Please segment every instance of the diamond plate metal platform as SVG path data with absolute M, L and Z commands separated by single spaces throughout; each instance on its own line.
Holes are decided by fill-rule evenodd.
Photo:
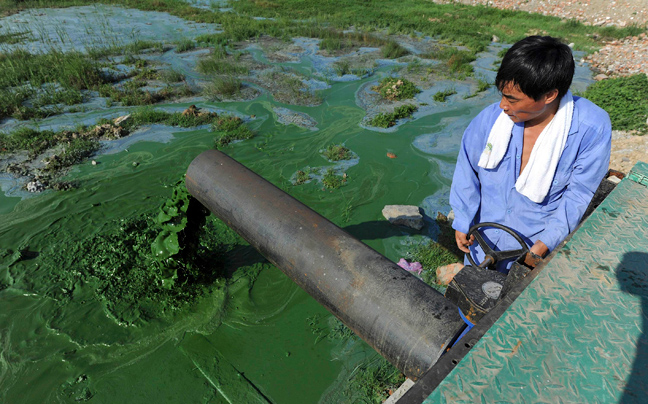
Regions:
M 429 396 L 423 403 L 648 403 L 648 187 L 637 179 L 648 178 L 648 164 L 638 163 L 632 171 L 582 225 L 522 293 Z

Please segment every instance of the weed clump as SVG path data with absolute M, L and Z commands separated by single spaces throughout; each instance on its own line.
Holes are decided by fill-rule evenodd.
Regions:
M 391 127 L 395 125 L 397 120 L 409 117 L 418 109 L 415 105 L 411 104 L 407 104 L 396 108 L 393 113 L 380 113 L 370 120 L 368 121 L 369 125 L 383 128 L 387 128 Z
M 456 74 L 462 76 L 470 76 L 473 72 L 473 67 L 470 63 L 476 60 L 476 54 L 473 52 L 465 50 L 461 50 L 454 47 L 449 46 L 447 47 L 439 48 L 427 53 L 420 55 L 424 58 L 444 61 L 447 69 L 450 74 Z
M 409 54 L 409 51 L 394 41 L 389 41 L 382 47 L 381 53 L 384 58 L 391 59 L 395 59 Z
M 648 130 L 648 125 L 645 123 L 648 116 L 648 99 L 645 94 L 648 94 L 648 78 L 644 73 L 631 76 L 603 80 L 593 84 L 588 87 L 583 96 L 596 104 L 605 110 L 609 114 L 613 129 L 618 130 L 635 130 L 645 134 Z
M 229 98 L 233 98 L 240 95 L 243 88 L 243 84 L 241 80 L 233 76 L 228 76 L 224 77 L 216 77 L 203 91 L 204 95 L 211 99 L 218 100 L 222 97 Z
M 295 175 L 295 177 L 293 183 L 295 185 L 300 185 L 304 184 L 310 180 L 310 176 L 308 170 L 304 171 L 305 170 L 298 170 Z
M 421 273 L 421 279 L 428 284 L 434 286 L 436 285 L 436 268 L 456 262 L 462 262 L 464 254 L 456 245 L 454 231 L 451 226 L 446 217 L 436 218 L 441 232 L 437 241 L 432 240 L 427 244 L 418 246 L 408 254 L 411 260 L 419 262 L 425 270 Z
M 448 97 L 457 93 L 455 89 L 454 88 L 450 88 L 450 89 L 443 90 L 438 92 L 433 95 L 433 100 L 437 102 L 445 102 Z
M 338 176 L 335 172 L 335 168 L 328 168 L 322 178 L 322 183 L 326 189 L 336 189 L 341 187 L 347 180 L 346 174 L 342 176 Z
M 404 100 L 405 99 L 411 99 L 421 91 L 409 80 L 403 78 L 385 77 L 378 85 L 373 87 L 372 90 L 378 92 L 382 98 L 392 101 Z
M 232 115 L 221 115 L 218 119 L 212 126 L 212 129 L 216 132 L 218 136 L 216 140 L 216 147 L 219 148 L 226 146 L 236 140 L 243 140 L 252 138 L 254 134 L 243 122 L 240 118 Z
M 129 325 L 167 317 L 190 305 L 212 288 L 225 286 L 222 282 L 224 255 L 241 242 L 240 238 L 221 222 L 211 221 L 200 229 L 195 229 L 196 240 L 190 253 L 181 254 L 174 259 L 172 272 L 173 282 L 166 281 L 170 272 L 151 251 L 151 244 L 157 237 L 161 229 L 151 214 L 111 222 L 97 235 L 78 242 L 53 243 L 50 251 L 42 255 L 41 268 L 50 277 L 49 281 L 52 286 L 47 294 L 63 304 L 74 299 L 77 288 L 91 288 L 108 315 L 121 324 Z
M 327 160 L 332 161 L 348 160 L 352 158 L 352 153 L 348 148 L 343 145 L 339 145 L 331 144 L 322 152 L 323 155 Z

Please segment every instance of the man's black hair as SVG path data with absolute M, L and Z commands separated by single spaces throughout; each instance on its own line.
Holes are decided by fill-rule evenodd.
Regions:
M 559 100 L 568 91 L 573 78 L 575 67 L 573 56 L 570 48 L 555 38 L 547 36 L 530 36 L 515 43 L 506 53 L 497 74 L 495 84 L 501 92 L 508 83 L 516 85 L 521 92 L 537 101 L 545 94 L 553 89 L 557 89 L 559 93 Z

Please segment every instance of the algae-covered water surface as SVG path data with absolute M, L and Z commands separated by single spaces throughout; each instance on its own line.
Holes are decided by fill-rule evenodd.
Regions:
M 0 401 L 10 403 L 80 402 L 123 403 L 310 403 L 371 402 L 388 391 L 366 392 L 358 382 L 380 357 L 231 230 L 199 206 L 184 191 L 182 177 L 191 161 L 201 152 L 217 147 L 394 261 L 437 236 L 436 212 L 449 212 L 448 193 L 462 131 L 483 107 L 498 100 L 496 90 L 488 86 L 494 78 L 498 55 L 507 45 L 492 44 L 461 68 L 425 54 L 448 46 L 422 34 L 401 36 L 379 33 L 374 39 L 348 34 L 326 38 L 260 36 L 253 41 L 223 42 L 221 25 L 191 22 L 163 13 L 108 6 L 89 6 L 64 9 L 33 9 L 0 19 L 3 35 L 17 40 L 3 44 L 1 63 L 19 56 L 32 62 L 36 57 L 79 55 L 92 63 L 86 72 L 99 72 L 95 83 L 38 73 L 6 79 L 7 86 L 2 103 L 0 229 Z M 382 207 L 395 204 L 418 205 L 427 214 L 422 232 L 391 225 L 381 216 Z M 588 66 L 579 66 L 574 88 L 583 91 L 591 79 Z M 209 9 L 210 2 L 192 2 L 197 10 Z M 232 13 L 223 2 L 212 13 Z M 400 85 L 409 89 L 408 98 L 398 97 Z

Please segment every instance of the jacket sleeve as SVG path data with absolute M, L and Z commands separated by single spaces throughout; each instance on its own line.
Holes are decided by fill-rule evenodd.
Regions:
M 563 195 L 558 207 L 546 220 L 545 230 L 538 234 L 537 239 L 542 241 L 551 251 L 571 232 L 575 229 L 592 199 L 595 192 L 608 169 L 609 165 L 611 149 L 611 124 L 609 118 L 606 113 L 600 124 L 586 129 L 590 133 L 586 133 L 580 146 L 581 150 L 576 158 L 568 186 Z

